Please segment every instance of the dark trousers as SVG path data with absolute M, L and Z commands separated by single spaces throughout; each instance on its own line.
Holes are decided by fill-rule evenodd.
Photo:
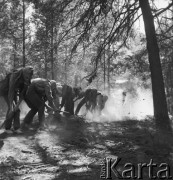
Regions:
M 31 109 L 27 114 L 24 119 L 24 123 L 29 124 L 31 124 L 33 120 L 33 119 L 37 112 L 38 112 L 38 116 L 39 122 L 41 125 L 45 118 L 44 109 L 45 111 L 45 102 L 42 96 L 37 92 L 35 90 L 34 86 L 31 85 L 28 89 L 25 99 L 25 100 L 27 104 Z
M 79 112 L 81 108 L 87 101 L 85 97 L 80 101 L 80 102 L 77 107 L 75 111 L 75 115 L 77 115 Z
M 16 130 L 20 128 L 20 110 L 17 110 L 17 111 L 13 113 L 9 116 L 7 114 L 5 122 L 5 128 L 6 130 L 10 130 L 13 123 L 13 127 L 15 131 Z
M 69 112 L 68 116 L 69 115 L 74 115 L 74 105 L 73 96 L 72 87 L 65 85 L 63 87 L 63 91 L 62 89 L 63 92 L 61 104 L 62 108 L 64 105 L 64 110 L 67 112 Z M 67 117 L 67 113 L 63 113 L 66 115 Z
M 74 103 L 72 98 L 71 97 L 67 98 L 67 99 L 65 103 L 64 108 L 65 111 L 71 113 L 69 114 L 74 115 Z M 65 114 L 66 114 L 66 113 L 65 112 Z

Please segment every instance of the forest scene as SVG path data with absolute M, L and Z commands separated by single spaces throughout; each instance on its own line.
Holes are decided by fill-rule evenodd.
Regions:
M 117 179 L 173 179 L 173 174 L 173 47 L 173 0 L 167 0 L 0 0 L 0 179 L 5 180 L 84 180 Z

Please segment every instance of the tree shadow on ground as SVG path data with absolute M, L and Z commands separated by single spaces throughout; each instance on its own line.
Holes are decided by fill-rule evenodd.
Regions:
M 58 118 L 48 120 L 47 129 L 38 132 L 38 124 L 33 122 L 33 130 L 26 130 L 23 134 L 14 136 L 24 137 L 26 140 L 24 144 L 28 145 L 28 141 L 32 146 L 32 150 L 39 158 L 39 162 L 22 163 L 11 160 L 10 165 L 2 166 L 0 174 L 7 178 L 13 177 L 26 177 L 24 173 L 28 172 L 28 177 L 33 177 L 35 172 L 41 178 L 44 174 L 51 175 L 47 178 L 51 180 L 59 179 L 74 180 L 83 179 L 87 180 L 96 179 L 100 179 L 101 168 L 100 165 L 104 158 L 109 157 L 113 159 L 119 157 L 122 159 L 118 165 L 120 171 L 124 169 L 124 164 L 128 162 L 134 164 L 135 172 L 137 171 L 138 163 L 149 163 L 151 159 L 158 164 L 166 162 L 172 167 L 172 155 L 171 157 L 172 149 L 168 146 L 163 146 L 155 141 L 156 137 L 156 129 L 152 119 L 147 119 L 143 121 L 132 120 L 108 122 L 86 122 L 84 119 L 73 116 L 69 118 L 62 117 L 61 119 L 56 119 Z M 144 174 L 145 179 L 148 179 L 147 170 Z M 28 152 L 23 152 L 28 154 L 28 158 L 33 155 Z M 0 135 L 2 139 L 7 137 Z
M 95 127 L 95 131 L 99 132 L 100 138 L 98 143 L 107 149 L 106 151 L 110 153 L 105 155 L 105 157 L 112 157 L 113 155 L 121 158 L 121 162 L 119 164 L 119 168 L 123 170 L 123 165 L 127 163 L 132 163 L 136 168 L 136 172 L 139 163 L 145 163 L 149 164 L 152 159 L 158 166 L 162 163 L 167 163 L 172 168 L 172 149 L 171 145 L 167 144 L 161 144 L 156 141 L 158 135 L 155 126 L 153 119 L 143 120 L 145 121 L 130 120 L 113 122 L 107 123 L 109 124 L 103 123 L 100 126 L 100 123 L 94 123 L 93 127 Z M 144 174 L 145 178 L 147 178 L 149 173 L 145 169 Z

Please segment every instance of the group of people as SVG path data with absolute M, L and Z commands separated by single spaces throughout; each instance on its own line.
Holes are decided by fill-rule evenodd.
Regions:
M 62 85 L 58 83 L 54 80 L 50 80 L 41 78 L 32 79 L 33 75 L 33 67 L 25 67 L 15 70 L 8 74 L 4 80 L 0 81 L 0 96 L 4 97 L 5 100 L 8 106 L 7 114 L 6 115 L 6 119 L 4 122 L 4 126 L 7 132 L 10 132 L 13 124 L 13 131 L 20 131 L 20 111 L 19 107 L 20 103 L 24 100 L 30 109 L 26 116 L 24 118 L 24 126 L 27 127 L 31 124 L 36 113 L 38 113 L 38 118 L 40 126 L 44 125 L 45 119 L 45 107 L 49 113 L 50 112 L 60 113 L 61 110 L 64 106 L 64 112 L 68 115 L 77 115 L 79 112 L 81 107 L 85 104 L 87 110 L 93 111 L 97 109 L 100 111 L 103 109 L 108 98 L 107 96 L 102 94 L 95 89 L 88 89 L 84 91 L 79 87 L 73 87 L 66 85 L 67 84 Z M 74 101 L 80 100 L 80 101 L 74 113 Z M 59 100 L 60 96 L 62 99 L 60 104 Z

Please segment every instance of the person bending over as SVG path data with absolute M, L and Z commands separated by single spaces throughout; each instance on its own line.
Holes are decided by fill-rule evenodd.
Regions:
M 80 95 L 75 101 L 79 99 L 83 98 L 78 105 L 75 111 L 75 115 L 77 115 L 79 112 L 81 108 L 85 103 L 86 107 L 87 112 L 89 109 L 92 113 L 93 110 L 95 110 L 96 104 L 97 93 L 97 89 L 87 89 L 87 90 L 81 93 Z
M 72 87 L 65 84 L 65 85 L 62 86 L 62 100 L 60 106 L 60 110 L 63 106 L 64 107 L 64 111 L 68 112 L 70 115 L 74 115 L 74 99 L 78 97 L 81 91 L 81 87 Z M 66 113 L 65 113 L 66 115 L 68 114 Z
M 28 89 L 25 98 L 25 100 L 30 109 L 31 109 L 27 114 L 24 119 L 24 125 L 27 126 L 31 124 L 36 113 L 38 112 L 38 116 L 39 124 L 42 126 L 45 120 L 45 113 L 44 115 L 45 108 L 45 102 L 48 101 L 48 105 L 46 105 L 46 106 L 49 110 L 58 111 L 58 108 L 55 106 L 54 97 L 56 93 L 56 81 L 51 80 L 51 81 L 41 78 L 37 78 L 32 80 L 31 84 Z

